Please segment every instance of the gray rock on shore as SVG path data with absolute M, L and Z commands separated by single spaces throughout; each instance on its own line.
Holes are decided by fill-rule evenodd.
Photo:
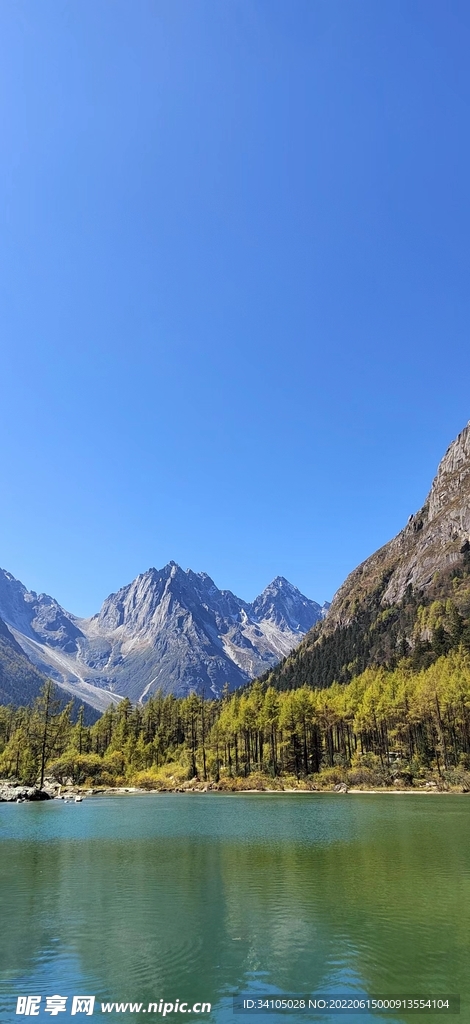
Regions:
M 18 785 L 0 784 L 0 802 L 34 801 L 47 800 L 53 798 L 53 794 L 44 789 L 41 789 L 37 786 L 30 786 L 32 787 Z

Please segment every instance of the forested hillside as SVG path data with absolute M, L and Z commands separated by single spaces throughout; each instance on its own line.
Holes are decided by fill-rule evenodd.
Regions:
M 32 701 L 39 694 L 41 687 L 45 681 L 44 675 L 31 664 L 5 623 L 0 618 L 0 703 L 10 703 L 21 704 Z
M 379 588 L 365 598 L 350 621 L 331 630 L 315 627 L 294 652 L 272 671 L 263 675 L 261 681 L 280 690 L 306 685 L 321 688 L 328 687 L 335 682 L 346 683 L 371 666 L 382 666 L 392 670 L 404 658 L 410 669 L 417 670 L 428 667 L 441 656 L 461 646 L 470 651 L 470 548 L 465 552 L 459 567 L 453 570 L 452 576 L 440 576 L 426 592 L 414 592 L 410 586 L 399 604 L 384 606 L 382 602 L 383 589 Z M 452 597 L 446 597 L 450 590 Z
M 319 690 L 304 686 L 284 692 L 257 683 L 248 690 L 207 702 L 196 693 L 184 698 L 157 694 L 144 706 L 132 706 L 127 699 L 116 707 L 110 707 L 94 725 L 85 726 L 82 715 L 73 723 L 71 709 L 54 708 L 51 694 L 46 707 L 44 693 L 33 708 L 0 707 L 0 776 L 33 784 L 43 772 L 61 784 L 94 786 L 134 786 L 152 789 L 171 789 L 208 784 L 229 789 L 306 785 L 309 789 L 343 782 L 349 785 L 426 785 L 470 787 L 470 654 L 461 646 L 420 671 L 413 671 L 405 661 L 389 672 L 382 668 L 368 669 L 347 685 L 338 684 Z

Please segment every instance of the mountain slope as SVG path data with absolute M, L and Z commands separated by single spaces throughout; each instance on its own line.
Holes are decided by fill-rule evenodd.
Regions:
M 16 705 L 29 704 L 37 697 L 42 686 L 46 679 L 30 662 L 4 622 L 0 618 L 0 703 L 5 704 L 11 703 Z
M 100 709 L 125 696 L 140 702 L 159 689 L 181 695 L 193 689 L 219 695 L 225 684 L 235 688 L 276 663 L 296 646 L 314 622 L 321 618 L 326 609 L 306 598 L 284 578 L 278 576 L 252 604 L 238 598 L 229 591 L 220 591 L 207 574 L 184 571 L 172 561 L 161 570 L 151 569 L 105 600 L 99 613 L 89 619 L 80 619 L 67 612 L 51 597 L 30 592 L 9 573 L 0 569 L 0 612 L 21 648 L 34 665 L 51 676 L 70 692 Z
M 422 508 L 409 518 L 408 524 L 395 538 L 375 553 L 350 574 L 335 596 L 328 617 L 328 628 L 348 622 L 365 595 L 377 587 L 381 587 L 381 603 L 397 605 L 404 597 L 407 589 L 431 593 L 437 582 L 437 572 L 446 582 L 453 574 L 453 570 L 461 566 L 470 543 L 470 423 L 449 447 L 440 464 L 429 494 Z
M 410 657 L 415 667 L 421 667 L 470 635 L 470 423 L 449 447 L 442 460 L 425 503 L 396 537 L 377 551 L 351 573 L 336 594 L 324 622 L 311 631 L 293 654 L 271 674 L 270 681 L 281 688 L 300 685 L 329 686 L 334 680 L 347 681 L 371 664 L 393 664 L 402 657 Z

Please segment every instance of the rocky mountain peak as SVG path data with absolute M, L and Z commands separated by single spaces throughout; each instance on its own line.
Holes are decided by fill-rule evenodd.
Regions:
M 460 523 L 462 532 L 468 534 L 470 521 L 468 505 L 464 508 L 461 496 L 470 494 L 470 422 L 451 444 L 440 463 L 427 500 L 428 510 L 428 522 L 432 521 L 444 510 L 450 515 L 454 506 L 457 515 L 461 515 Z
M 293 593 L 300 593 L 297 587 L 290 583 L 285 577 L 281 576 L 276 576 L 271 582 L 265 589 L 264 593 L 269 590 L 269 591 L 274 592 L 287 591 Z
M 75 649 L 76 639 L 80 632 L 72 619 L 61 607 L 55 599 L 44 593 L 38 594 L 33 591 L 28 591 L 22 583 L 5 570 L 0 569 L 0 617 L 10 626 L 19 630 L 32 639 L 46 639 L 51 645 L 63 647 L 70 650 Z
M 322 607 L 317 603 L 307 598 L 293 585 L 282 576 L 278 576 L 271 582 L 253 603 L 251 607 L 255 617 L 289 629 L 295 633 L 305 634 L 315 622 L 322 618 Z

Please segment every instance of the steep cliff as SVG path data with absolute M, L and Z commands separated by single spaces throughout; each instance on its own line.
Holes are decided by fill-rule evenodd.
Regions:
M 364 600 L 379 588 L 382 605 L 397 604 L 403 599 L 408 588 L 428 594 L 449 591 L 448 584 L 456 569 L 463 567 L 466 552 L 470 549 L 470 422 L 449 447 L 440 464 L 429 494 L 422 508 L 410 518 L 404 529 L 392 540 L 376 552 L 350 574 L 335 596 L 326 620 L 327 631 L 349 622 Z M 439 575 L 443 582 L 438 585 Z

